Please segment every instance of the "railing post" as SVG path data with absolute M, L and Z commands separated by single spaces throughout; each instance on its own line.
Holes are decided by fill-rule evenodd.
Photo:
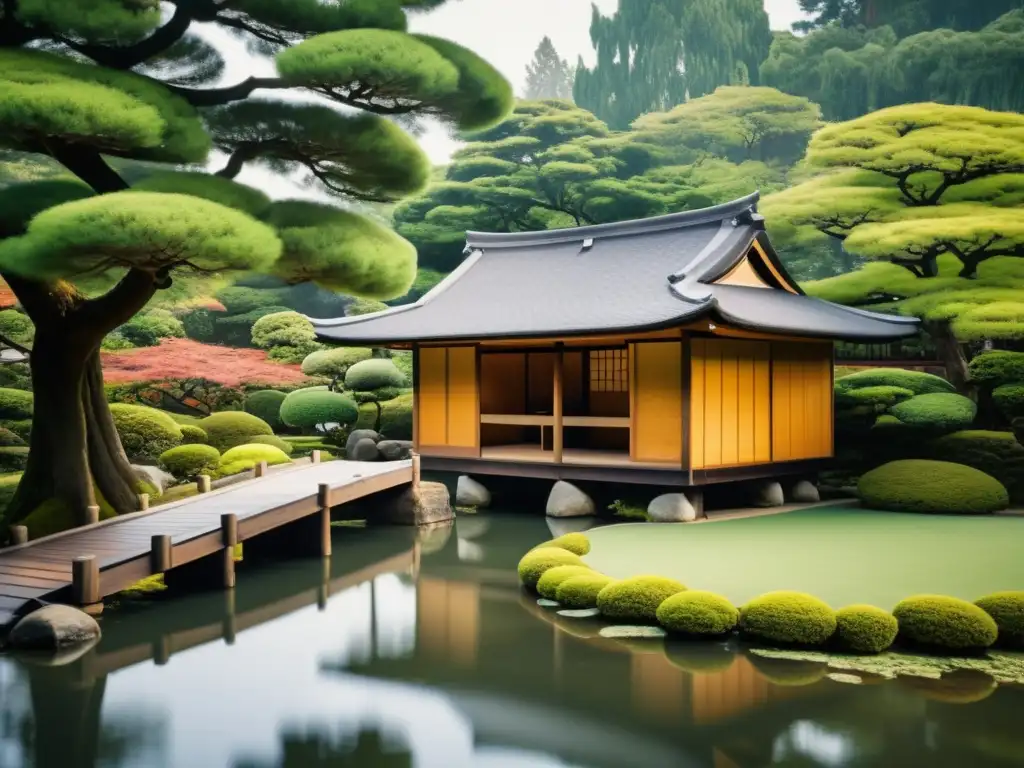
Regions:
M 211 486 L 211 479 L 209 475 L 202 474 L 197 477 L 197 483 L 198 493 L 202 494 L 210 492 Z
M 148 493 L 142 493 L 138 495 L 138 511 L 147 511 L 149 508 L 150 498 Z
M 421 460 L 418 452 L 411 453 L 412 481 L 412 486 L 415 490 L 419 485 L 421 476 Z
M 97 505 L 91 505 L 86 508 L 86 520 L 88 525 L 98 524 L 100 517 L 100 507 Z
M 172 556 L 172 547 L 171 536 L 167 535 L 155 535 L 151 537 L 151 569 L 154 574 L 160 574 L 165 573 L 173 567 Z
M 10 529 L 11 546 L 16 546 L 28 543 L 28 531 L 27 526 L 21 525 L 14 525 Z
M 99 563 L 94 555 L 76 557 L 72 562 L 72 597 L 74 604 L 81 607 L 93 605 L 100 602 L 100 584 Z
M 318 449 L 311 451 L 310 460 L 312 464 L 317 464 L 321 463 L 321 451 Z
M 223 559 L 223 584 L 224 588 L 230 589 L 235 587 L 235 572 L 234 551 L 238 543 L 238 526 L 237 515 L 231 513 L 221 514 L 222 543 L 224 547 L 222 555 Z
M 268 469 L 268 463 L 265 461 L 261 461 L 256 464 L 254 470 L 254 478 L 260 478 L 266 476 Z
M 318 529 L 320 540 L 320 554 L 324 557 L 329 557 L 332 553 L 331 530 L 331 486 L 325 482 L 318 485 L 318 493 L 317 497 L 318 501 L 320 522 Z

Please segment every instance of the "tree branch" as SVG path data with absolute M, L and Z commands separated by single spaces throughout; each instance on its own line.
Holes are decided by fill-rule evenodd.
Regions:
M 180 96 L 196 107 L 213 107 L 245 99 L 256 89 L 282 89 L 296 87 L 278 78 L 262 78 L 250 77 L 245 80 L 228 87 L 220 88 L 198 89 L 168 84 L 163 84 L 166 88 Z
M 84 321 L 94 323 L 108 333 L 129 320 L 147 304 L 157 290 L 157 282 L 153 274 L 137 268 L 131 268 L 117 284 L 103 295 L 83 302 L 78 312 Z
M 76 42 L 65 38 L 56 38 L 70 48 L 90 58 L 98 64 L 111 68 L 125 70 L 139 65 L 167 50 L 184 36 L 193 21 L 199 18 L 210 20 L 215 17 L 216 11 L 211 8 L 212 13 L 200 13 L 196 3 L 185 0 L 178 0 L 172 18 L 148 37 L 129 46 L 107 46 Z
M 27 355 L 31 353 L 30 349 L 14 341 L 5 335 L 0 334 L 0 343 L 23 353 Z
M 48 153 L 66 168 L 100 194 L 128 190 L 129 186 L 120 175 L 109 166 L 98 151 L 87 147 L 70 145 L 59 142 L 48 142 L 47 147 Z

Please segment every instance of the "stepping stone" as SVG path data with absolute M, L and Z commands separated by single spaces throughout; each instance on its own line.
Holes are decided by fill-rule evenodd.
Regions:
M 659 627 L 645 626 L 619 625 L 603 627 L 598 634 L 603 637 L 613 639 L 656 639 L 665 637 L 667 632 Z
M 596 608 L 591 608 L 587 609 L 571 609 L 561 610 L 557 612 L 559 616 L 571 618 L 590 618 L 600 616 L 600 611 Z

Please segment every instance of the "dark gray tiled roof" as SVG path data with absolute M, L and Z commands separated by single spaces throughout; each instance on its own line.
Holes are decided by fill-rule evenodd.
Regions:
M 816 299 L 779 290 L 703 284 L 723 274 L 748 251 L 755 238 L 765 239 L 763 221 L 756 213 L 756 194 L 735 202 L 713 208 L 635 221 L 572 229 L 512 234 L 469 233 L 467 239 L 471 254 L 461 266 L 419 302 L 373 314 L 333 320 L 312 320 L 322 339 L 349 344 L 369 344 L 638 332 L 670 327 L 705 316 L 753 329 L 816 337 L 883 340 L 915 334 L 917 321 L 853 310 Z

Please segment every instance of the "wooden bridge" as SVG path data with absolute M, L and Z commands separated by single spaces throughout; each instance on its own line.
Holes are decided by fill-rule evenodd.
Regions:
M 331 507 L 418 482 L 418 457 L 404 461 L 380 463 L 341 461 L 303 464 L 187 499 L 66 531 L 0 550 L 0 630 L 41 601 L 69 603 L 84 607 L 91 606 L 147 577 L 163 573 L 169 586 L 234 588 L 235 545 L 247 541 L 246 554 L 275 553 L 327 556 L 331 554 L 330 517 Z

